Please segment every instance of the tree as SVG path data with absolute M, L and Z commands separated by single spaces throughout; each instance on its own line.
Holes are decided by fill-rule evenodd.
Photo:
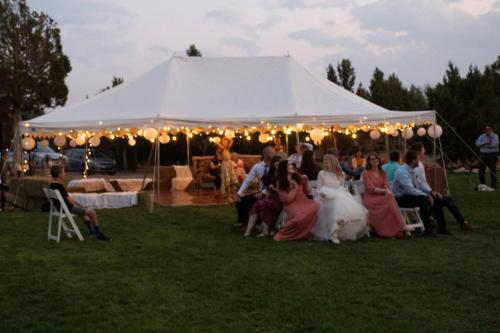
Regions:
M 385 87 L 385 83 L 384 74 L 377 66 L 374 71 L 372 79 L 370 81 L 369 92 L 370 90 L 371 101 L 376 104 L 382 106 L 385 102 L 385 94 L 386 96 Z
M 365 99 L 370 100 L 371 98 L 369 91 L 365 89 L 361 81 L 358 86 L 356 91 L 356 95 Z
M 187 56 L 192 57 L 202 57 L 202 55 L 201 51 L 196 48 L 195 44 L 191 44 L 187 50 L 186 51 Z
M 351 64 L 350 60 L 348 59 L 342 59 L 342 61 L 341 62 L 337 64 L 337 71 L 339 78 L 340 85 L 346 89 L 347 90 L 352 92 L 355 82 L 355 71 Z
M 326 69 L 327 75 L 327 79 L 332 82 L 336 84 L 340 83 L 338 81 L 338 80 L 334 67 L 330 64 L 329 64 Z
M 100 89 L 98 93 L 96 95 L 100 94 L 106 91 L 123 83 L 124 83 L 124 78 L 120 77 L 116 77 L 114 75 L 111 82 L 111 86 L 107 86 L 104 88 Z M 88 95 L 86 98 L 88 99 Z
M 63 51 L 60 39 L 60 32 L 55 21 L 46 14 L 30 10 L 25 0 L 0 0 L 0 114 L 2 119 L 6 119 L 14 129 L 19 121 L 42 114 L 44 109 L 64 105 L 67 99 L 68 89 L 64 81 L 71 68 L 70 61 Z

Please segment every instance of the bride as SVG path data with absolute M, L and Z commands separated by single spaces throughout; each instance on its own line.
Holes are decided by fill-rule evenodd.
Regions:
M 317 194 L 315 199 L 320 202 L 320 209 L 317 223 L 313 233 L 315 239 L 320 240 L 330 240 L 337 244 L 345 240 L 355 240 L 369 234 L 368 217 L 368 212 L 343 186 L 345 176 L 340 166 L 338 159 L 334 155 L 326 154 L 324 160 L 324 165 L 323 170 L 319 172 L 317 182 Z

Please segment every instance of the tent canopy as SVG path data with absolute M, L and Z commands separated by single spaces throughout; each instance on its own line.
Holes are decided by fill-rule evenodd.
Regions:
M 351 124 L 377 126 L 384 124 L 414 124 L 418 125 L 435 121 L 435 111 L 419 111 L 415 112 L 391 111 L 376 105 L 305 69 L 290 56 L 217 58 L 187 57 L 174 56 L 137 78 L 90 99 L 62 108 L 25 122 L 21 124 L 25 132 L 114 129 L 120 128 L 171 127 L 203 128 L 224 127 L 240 128 L 247 127 L 260 127 L 264 124 L 283 126 L 295 126 L 299 123 L 312 127 L 317 126 L 329 127 L 335 125 L 346 127 Z

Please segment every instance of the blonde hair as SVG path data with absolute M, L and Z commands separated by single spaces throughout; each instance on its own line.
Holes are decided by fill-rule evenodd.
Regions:
M 342 179 L 344 177 L 343 172 L 338 159 L 337 157 L 331 154 L 327 154 L 324 156 L 324 160 L 323 169 L 324 171 L 333 173 L 337 175 L 337 177 Z M 330 162 L 333 168 L 333 170 L 328 170 L 327 167 L 327 163 L 325 162 Z

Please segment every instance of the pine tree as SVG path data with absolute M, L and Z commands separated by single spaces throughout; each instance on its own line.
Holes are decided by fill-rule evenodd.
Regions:
M 356 91 L 356 95 L 368 100 L 372 99 L 371 98 L 369 91 L 365 89 L 361 81 L 358 86 Z
M 195 44 L 191 44 L 187 50 L 186 51 L 187 56 L 192 57 L 202 57 L 202 55 L 201 51 L 196 48 Z
M 351 64 L 350 60 L 348 59 L 342 59 L 342 61 L 341 62 L 337 64 L 337 71 L 339 78 L 340 85 L 346 89 L 347 90 L 352 92 L 355 82 L 355 71 Z
M 336 84 L 339 84 L 338 80 L 334 67 L 330 64 L 329 64 L 326 69 L 327 75 L 327 79 L 332 82 Z

